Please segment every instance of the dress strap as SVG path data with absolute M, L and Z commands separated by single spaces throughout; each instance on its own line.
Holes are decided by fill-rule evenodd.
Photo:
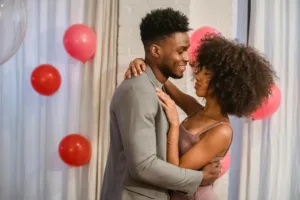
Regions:
M 228 124 L 226 125 L 230 126 L 231 129 L 231 125 L 229 123 L 220 121 L 221 122 L 217 122 L 213 124 L 207 128 L 197 134 L 198 135 L 200 135 L 206 132 L 207 132 L 212 129 L 218 126 L 224 124 Z
M 223 156 L 224 158 L 230 149 L 233 139 L 233 129 L 230 123 L 223 122 L 225 123 L 223 124 L 226 124 L 231 128 L 232 132 L 232 134 L 230 144 L 228 148 L 224 154 Z

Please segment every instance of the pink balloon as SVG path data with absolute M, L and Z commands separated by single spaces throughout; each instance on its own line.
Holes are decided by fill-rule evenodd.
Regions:
M 202 40 L 201 39 L 205 38 L 205 36 L 211 34 L 216 35 L 220 35 L 220 32 L 217 30 L 211 27 L 205 26 L 203 27 L 201 27 L 194 31 L 190 38 L 190 42 L 194 43 L 194 42 L 198 43 Z
M 196 53 L 197 47 L 198 47 L 196 43 L 191 43 L 189 48 L 188 51 L 189 58 L 190 62 L 194 62 L 196 61 L 197 51 Z
M 96 44 L 97 38 L 95 33 L 92 29 L 87 26 L 83 24 L 75 24 L 68 28 L 65 33 L 64 36 L 63 40 L 64 46 L 68 54 L 74 58 L 80 61 L 85 62 L 92 58 L 96 50 Z
M 221 161 L 220 163 L 222 167 L 222 168 L 220 176 L 224 175 L 229 170 L 230 166 L 231 156 L 230 158 L 230 154 L 229 151 Z
M 190 47 L 188 50 L 189 57 L 191 62 L 194 62 L 196 59 L 196 52 L 197 48 L 201 45 L 201 40 L 205 38 L 208 35 L 221 35 L 219 31 L 211 27 L 205 26 L 194 31 L 190 37 Z
M 261 107 L 256 110 L 251 116 L 253 120 L 261 120 L 267 118 L 271 116 L 276 112 L 279 107 L 281 103 L 281 92 L 279 88 L 278 88 L 276 84 L 275 83 L 272 87 L 272 91 L 270 97 L 266 100 L 264 102 Z

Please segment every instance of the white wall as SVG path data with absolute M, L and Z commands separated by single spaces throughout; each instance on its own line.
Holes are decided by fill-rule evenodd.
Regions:
M 215 28 L 221 31 L 224 36 L 229 37 L 231 38 L 233 33 L 233 16 L 235 15 L 233 11 L 233 3 L 236 1 L 230 0 L 191 0 L 190 10 L 190 14 L 189 16 L 192 28 L 197 28 L 203 26 L 210 26 Z
M 179 10 L 186 14 L 189 17 L 192 28 L 196 29 L 202 26 L 210 26 L 216 28 L 225 36 L 231 38 L 235 38 L 236 32 L 236 23 L 237 19 L 236 8 L 236 4 L 237 0 L 120 0 L 119 30 L 118 63 L 118 84 L 123 80 L 124 73 L 128 67 L 130 61 L 137 57 L 144 57 L 144 52 L 140 38 L 139 31 L 139 24 L 142 17 L 148 12 L 153 9 L 161 7 L 171 7 Z M 183 79 L 173 81 L 180 89 L 194 96 L 194 91 L 190 69 L 188 68 Z M 227 200 L 228 184 L 228 174 L 220 178 L 216 184 L 216 190 L 220 200 Z M 187 116 L 180 110 L 180 116 L 181 120 Z

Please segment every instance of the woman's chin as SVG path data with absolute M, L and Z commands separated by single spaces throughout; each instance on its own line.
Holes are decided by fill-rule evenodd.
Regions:
M 202 93 L 200 92 L 198 92 L 196 91 L 196 94 L 197 96 L 202 98 L 206 96 Z

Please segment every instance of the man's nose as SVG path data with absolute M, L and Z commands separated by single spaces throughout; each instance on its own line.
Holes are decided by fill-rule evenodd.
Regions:
M 188 53 L 186 50 L 183 54 L 183 57 L 184 61 L 188 63 L 189 62 L 189 58 Z

